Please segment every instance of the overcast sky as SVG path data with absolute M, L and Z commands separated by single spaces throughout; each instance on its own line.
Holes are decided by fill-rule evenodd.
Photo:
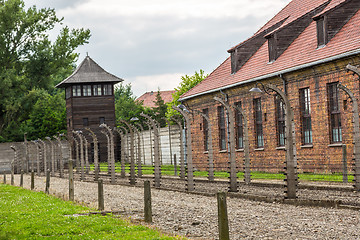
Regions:
M 64 24 L 72 28 L 90 28 L 92 35 L 89 44 L 81 47 L 77 50 L 80 54 L 79 63 L 83 60 L 88 52 L 89 56 L 107 71 L 124 79 L 126 83 L 131 83 L 134 94 L 138 97 L 147 91 L 170 90 L 177 87 L 183 75 L 191 75 L 202 68 L 206 73 L 210 73 L 229 56 L 227 50 L 248 38 L 285 6 L 291 0 L 126 0 L 25 0 L 26 8 L 35 5 L 39 8 L 46 7 L 55 8 L 58 16 L 64 18 Z

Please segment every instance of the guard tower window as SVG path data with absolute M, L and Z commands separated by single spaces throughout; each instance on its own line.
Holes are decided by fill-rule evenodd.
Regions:
M 81 96 L 81 86 L 79 85 L 74 85 L 73 87 L 72 85 L 73 95 L 74 97 Z
M 91 85 L 84 85 L 83 88 L 83 96 L 91 96 L 92 95 L 91 92 Z
M 102 89 L 101 85 L 93 85 L 93 92 L 94 96 L 101 96 L 102 94 Z
M 112 95 L 112 85 L 110 84 L 105 84 L 104 87 L 104 95 Z
M 71 87 L 67 87 L 66 90 L 66 99 L 69 99 L 71 96 Z

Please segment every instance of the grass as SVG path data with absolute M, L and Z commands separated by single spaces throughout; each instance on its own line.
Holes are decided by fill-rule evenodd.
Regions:
M 114 239 L 131 240 L 129 239 L 155 240 L 186 239 L 181 237 L 173 237 L 167 236 L 157 231 L 141 225 L 134 225 L 125 220 L 117 218 L 111 215 L 101 216 L 103 215 L 90 215 L 74 216 L 74 214 L 85 213 L 94 210 L 52 197 L 40 192 L 34 192 L 17 187 L 0 184 L 0 240 L 11 239 L 95 239 Z
M 307 173 L 299 173 L 298 176 L 300 180 L 313 181 L 342 182 L 342 173 L 323 174 Z M 251 172 L 251 179 L 276 180 L 281 180 L 285 179 L 285 175 L 282 173 L 272 173 L 262 172 L 256 171 L 258 172 Z M 174 175 L 174 165 L 161 165 L 162 175 Z M 149 175 L 153 175 L 153 167 L 148 165 L 142 165 L 142 170 L 143 174 Z M 224 171 L 215 171 L 213 175 L 217 178 L 229 178 L 229 173 Z M 207 177 L 209 172 L 205 171 L 194 171 L 194 176 L 199 177 Z M 100 170 L 106 173 L 107 169 L 107 163 L 100 163 Z M 118 161 L 116 164 L 116 172 L 121 172 L 121 165 Z M 245 178 L 243 172 L 238 172 L 237 177 L 241 179 Z M 353 175 L 348 175 L 348 181 L 352 182 L 354 178 Z M 128 173 L 130 172 L 130 168 L 129 164 L 126 164 L 126 172 Z M 178 175 L 180 171 L 180 166 L 177 166 Z M 91 170 L 94 170 L 94 165 L 91 165 Z

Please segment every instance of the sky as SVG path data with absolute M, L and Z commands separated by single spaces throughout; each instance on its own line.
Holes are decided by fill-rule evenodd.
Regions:
M 250 37 L 279 11 L 291 1 L 288 0 L 132 0 L 24 0 L 26 8 L 34 5 L 38 8 L 55 8 L 58 17 L 64 17 L 63 24 L 72 28 L 89 28 L 92 35 L 88 44 L 80 47 L 76 50 L 80 54 L 78 65 L 88 55 L 107 71 L 123 79 L 125 84 L 131 83 L 134 95 L 138 97 L 147 92 L 161 90 L 171 90 L 177 87 L 181 81 L 181 76 L 192 75 L 202 69 L 208 75 L 219 66 L 229 55 L 227 50 Z M 57 28 L 49 35 L 55 37 L 61 29 Z

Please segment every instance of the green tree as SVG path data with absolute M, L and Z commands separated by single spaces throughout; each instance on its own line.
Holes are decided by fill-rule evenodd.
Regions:
M 171 108 L 174 104 L 176 106 L 180 104 L 179 99 L 181 95 L 182 95 L 198 84 L 208 76 L 207 74 L 205 75 L 203 70 L 200 69 L 199 73 L 195 71 L 195 75 L 191 76 L 186 75 L 181 77 L 182 82 L 181 80 L 179 87 L 175 88 L 175 93 L 172 94 L 173 98 L 172 102 L 167 103 L 167 111 L 166 115 L 168 119 L 169 118 L 174 115 L 179 115 L 179 113 Z
M 166 126 L 166 122 L 164 119 L 166 116 L 167 110 L 167 106 L 161 96 L 159 88 L 156 95 L 156 99 L 154 102 L 156 107 L 155 107 L 152 109 L 154 117 L 157 122 L 159 122 L 160 126 L 162 127 Z
M 115 97 L 115 109 L 116 119 L 121 119 L 129 122 L 132 117 L 139 116 L 140 113 L 145 111 L 145 108 L 143 107 L 142 102 L 140 102 L 136 101 L 136 96 L 134 96 L 131 87 L 131 83 L 124 85 L 121 82 L 115 89 L 114 93 Z
M 87 43 L 90 36 L 90 31 L 83 29 L 70 29 L 66 26 L 62 28 L 55 41 L 49 41 L 49 31 L 54 29 L 55 26 L 62 24 L 63 19 L 57 17 L 54 9 L 46 8 L 38 9 L 34 6 L 26 10 L 23 0 L 0 0 L 0 133 L 1 139 L 8 141 L 18 140 L 23 134 L 15 134 L 23 123 L 28 120 L 35 105 L 35 102 L 29 103 L 25 101 L 33 89 L 43 89 L 55 96 L 60 90 L 54 89 L 54 85 L 62 80 L 70 74 L 74 69 L 78 54 L 74 52 L 78 46 Z M 9 130 L 11 129 L 15 130 L 10 134 Z

